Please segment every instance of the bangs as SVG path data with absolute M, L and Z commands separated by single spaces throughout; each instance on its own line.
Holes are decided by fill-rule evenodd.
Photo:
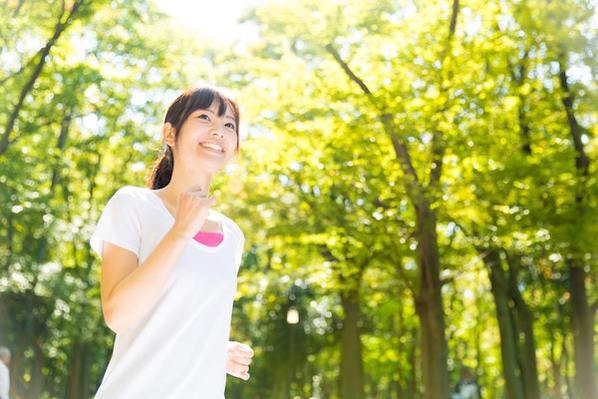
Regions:
M 230 100 L 214 89 L 205 87 L 195 91 L 190 95 L 185 112 L 186 116 L 198 109 L 207 109 L 216 101 L 218 105 L 218 116 L 220 117 L 224 116 L 228 106 L 230 106 Z M 235 108 L 231 106 L 233 113 Z

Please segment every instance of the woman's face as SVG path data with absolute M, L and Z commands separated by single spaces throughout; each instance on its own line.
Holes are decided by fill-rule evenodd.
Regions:
M 215 100 L 208 109 L 199 109 L 192 112 L 183 124 L 176 143 L 172 146 L 175 158 L 175 165 L 179 163 L 187 168 L 192 169 L 196 167 L 213 172 L 220 171 L 237 152 L 237 141 L 236 124 L 234 114 L 229 106 L 223 116 L 218 115 L 218 104 Z

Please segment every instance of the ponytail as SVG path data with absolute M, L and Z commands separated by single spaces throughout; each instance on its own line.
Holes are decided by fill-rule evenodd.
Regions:
M 152 169 L 152 171 L 145 185 L 154 190 L 164 188 L 170 181 L 172 176 L 174 165 L 174 159 L 172 151 L 170 146 L 166 145 L 165 151 L 163 155 L 160 159 L 156 161 Z

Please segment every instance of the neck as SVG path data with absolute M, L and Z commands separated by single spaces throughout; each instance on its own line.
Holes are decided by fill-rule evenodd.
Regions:
M 173 174 L 169 184 L 162 189 L 163 193 L 173 206 L 178 206 L 178 199 L 180 194 L 189 190 L 192 188 L 197 189 L 196 185 L 201 188 L 201 192 L 205 195 L 209 195 L 209 190 L 213 175 L 211 172 L 203 170 L 195 170 L 193 171 L 177 169 L 176 164 Z

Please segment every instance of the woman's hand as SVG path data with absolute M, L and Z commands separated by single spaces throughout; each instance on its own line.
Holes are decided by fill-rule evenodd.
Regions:
M 248 372 L 254 353 L 252 349 L 247 345 L 234 341 L 229 341 L 228 345 L 226 367 L 226 372 L 231 375 L 240 378 L 244 380 L 248 380 L 250 376 Z
M 207 217 L 209 208 L 215 204 L 216 200 L 212 197 L 208 197 L 199 185 L 195 185 L 185 192 L 180 194 L 178 200 L 178 206 L 174 225 L 172 229 L 185 238 L 192 238 L 202 227 Z

